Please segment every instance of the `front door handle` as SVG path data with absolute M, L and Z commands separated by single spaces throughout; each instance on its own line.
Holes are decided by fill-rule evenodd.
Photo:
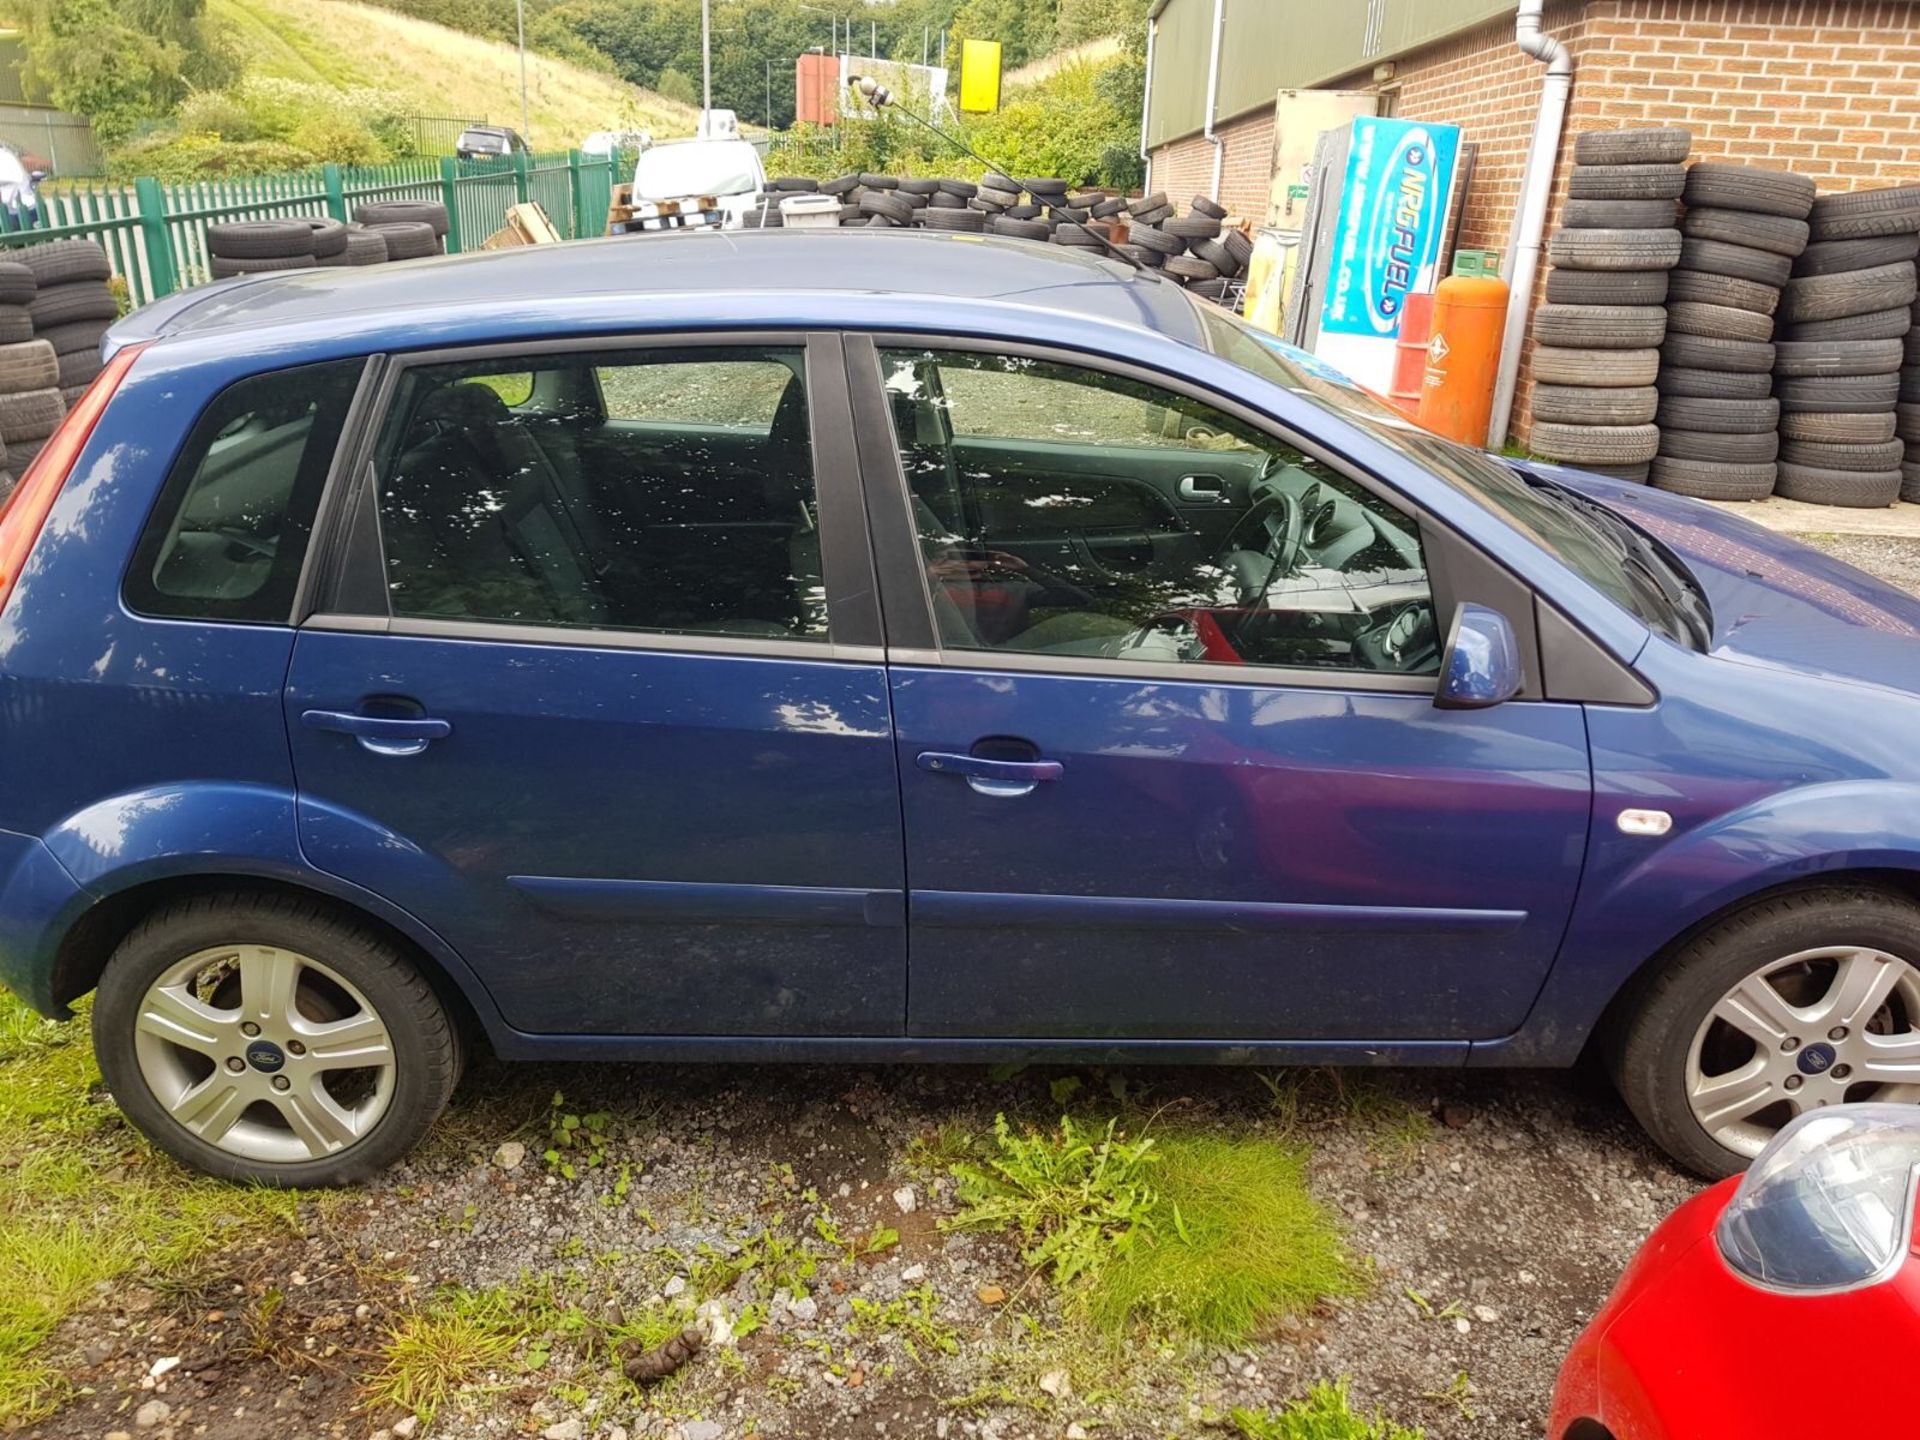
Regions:
M 961 753 L 927 751 L 916 756 L 916 767 L 932 773 L 964 777 L 975 792 L 999 798 L 1012 798 L 1030 793 L 1038 782 L 1057 780 L 1065 773 L 1061 762 L 1040 760 L 1030 761 L 997 760 Z
M 1177 494 L 1182 501 L 1190 503 L 1223 503 L 1228 499 L 1225 482 L 1221 476 L 1210 474 L 1190 474 L 1180 478 L 1177 484 Z
M 311 729 L 351 735 L 370 753 L 391 756 L 406 756 L 421 753 L 431 741 L 447 738 L 453 729 L 448 721 L 433 718 L 366 715 L 361 713 L 312 709 L 301 713 L 302 724 Z

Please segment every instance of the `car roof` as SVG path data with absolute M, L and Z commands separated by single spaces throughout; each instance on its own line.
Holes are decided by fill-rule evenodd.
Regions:
M 107 350 L 138 340 L 196 337 L 269 326 L 290 340 L 307 323 L 320 330 L 347 321 L 371 333 L 431 311 L 438 321 L 467 310 L 490 319 L 500 340 L 539 329 L 542 304 L 671 295 L 678 303 L 705 294 L 728 297 L 730 313 L 764 309 L 771 324 L 784 297 L 844 294 L 869 300 L 893 296 L 990 303 L 1002 313 L 995 330 L 1006 327 L 1005 307 L 1038 308 L 1066 316 L 1142 329 L 1193 345 L 1201 339 L 1195 301 L 1175 284 L 1089 249 L 992 237 L 902 230 L 773 230 L 675 232 L 511 248 L 369 267 L 330 267 L 248 276 L 180 292 L 132 313 L 109 332 Z

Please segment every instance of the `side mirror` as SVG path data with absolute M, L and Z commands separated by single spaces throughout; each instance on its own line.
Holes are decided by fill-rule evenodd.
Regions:
M 1525 680 L 1519 645 L 1511 625 L 1504 615 L 1485 606 L 1464 602 L 1457 606 L 1442 658 L 1441 675 L 1433 704 L 1440 709 L 1480 709 L 1497 705 L 1517 695 Z

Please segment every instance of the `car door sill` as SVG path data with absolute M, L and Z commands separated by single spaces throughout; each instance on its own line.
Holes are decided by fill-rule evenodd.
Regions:
M 503 1060 L 536 1060 L 770 1063 L 926 1063 L 993 1064 L 1026 1061 L 1045 1064 L 1325 1065 L 1458 1068 L 1465 1064 L 1472 1042 L 1465 1040 L 1259 1040 L 1204 1038 L 1151 1039 L 856 1036 L 566 1035 L 503 1031 L 494 1035 L 496 1051 Z

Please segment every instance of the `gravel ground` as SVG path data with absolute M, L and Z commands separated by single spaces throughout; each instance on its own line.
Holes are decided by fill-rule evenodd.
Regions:
M 1365 1288 L 1236 1349 L 1088 1348 L 1067 1340 L 1053 1295 L 1002 1237 L 944 1233 L 952 1190 L 929 1154 L 954 1127 L 978 1134 L 1002 1111 L 1044 1123 L 1058 1112 L 1047 1069 L 1005 1077 L 976 1068 L 514 1067 L 479 1061 L 428 1144 L 375 1186 L 303 1205 L 301 1236 L 221 1253 L 217 1266 L 156 1287 L 116 1289 L 62 1328 L 53 1351 L 82 1394 L 29 1435 L 388 1440 L 796 1437 L 981 1437 L 990 1440 L 1228 1435 L 1218 1419 L 1231 1405 L 1278 1406 L 1316 1380 L 1350 1375 L 1356 1398 L 1434 1436 L 1538 1440 L 1558 1359 L 1647 1231 L 1697 1187 L 1653 1151 L 1592 1073 L 1297 1072 L 1282 1104 L 1246 1070 L 1139 1069 L 1088 1076 L 1075 1103 L 1091 1119 L 1114 1113 L 1085 1098 L 1121 1094 L 1128 1115 L 1311 1146 L 1310 1183 L 1372 1270 Z M 424 1425 L 367 1397 L 388 1327 L 450 1285 L 556 1299 L 518 1345 Z M 707 1266 L 763 1258 L 701 1309 L 700 1323 L 717 1339 L 671 1380 L 635 1398 L 592 1353 L 590 1318 L 616 1297 L 630 1318 L 671 1310 Z M 569 1112 L 606 1114 L 606 1164 L 570 1181 L 543 1163 L 557 1091 Z M 1920 589 L 1920 542 L 1817 536 L 1823 549 Z M 819 1256 L 803 1302 L 773 1295 L 767 1235 Z M 900 1238 L 872 1256 L 855 1253 L 882 1226 Z

